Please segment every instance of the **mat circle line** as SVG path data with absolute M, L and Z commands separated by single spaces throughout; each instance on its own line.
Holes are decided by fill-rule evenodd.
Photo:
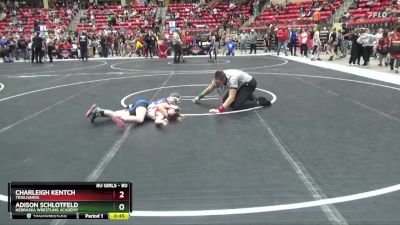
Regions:
M 0 93 L 5 87 L 6 86 L 2 83 L 0 83 Z
M 172 62 L 168 62 L 167 65 L 172 66 L 172 65 L 183 66 L 193 66 L 204 65 L 202 66 L 209 65 L 215 65 L 228 64 L 232 62 L 229 60 L 224 60 L 223 59 L 224 63 L 219 63 L 219 62 L 211 64 L 211 63 L 194 64 L 189 64 L 185 63 L 175 64 Z
M 8 74 L 3 74 L 0 76 L 6 76 L 21 75 L 32 75 L 40 73 L 43 74 L 55 72 L 73 71 L 81 69 L 84 69 L 98 67 L 103 66 L 108 64 L 107 61 L 98 61 L 100 62 L 104 62 L 100 64 L 86 66 L 82 67 L 76 67 L 67 69 L 55 70 L 51 70 L 35 72 L 26 73 Z M 79 60 L 75 61 L 77 62 L 81 61 Z M 49 64 L 53 66 L 55 65 L 53 64 Z M 48 68 L 46 67 L 41 67 L 44 68 Z M 50 67 L 49 65 L 48 67 Z
M 110 65 L 110 68 L 116 70 L 126 71 L 133 72 L 171 72 L 180 73 L 184 72 L 193 73 L 193 70 L 181 70 L 175 71 L 177 70 L 171 71 L 170 71 L 150 70 L 147 71 L 143 70 L 127 69 L 116 67 L 116 65 L 126 64 L 131 62 L 129 61 L 126 62 L 121 62 Z M 275 67 L 284 65 L 288 63 L 288 60 L 280 58 L 273 57 L 272 59 L 276 59 L 282 61 L 282 63 L 257 67 L 239 68 L 234 68 L 232 69 L 247 70 L 259 69 Z M 196 70 L 196 72 L 200 72 L 211 71 L 216 71 L 214 70 Z M 264 58 L 268 58 L 271 59 L 271 57 L 263 57 L 260 59 Z M 216 65 L 211 63 L 209 64 L 206 65 Z M 190 64 L 195 66 L 197 64 Z
M 190 84 L 186 85 L 180 85 L 170 86 L 160 87 L 142 90 L 137 92 L 132 93 L 126 96 L 121 99 L 121 104 L 125 109 L 127 106 L 126 102 L 125 104 L 126 99 L 139 94 L 147 92 L 152 91 L 163 89 L 177 88 L 184 87 L 206 87 L 210 85 L 208 84 Z M 183 114 L 183 115 L 187 117 L 201 116 L 205 116 L 222 115 L 233 114 L 250 111 L 263 108 L 263 106 L 259 106 L 255 107 L 249 108 L 248 109 L 229 111 L 216 114 L 212 113 L 203 113 Z M 260 88 L 256 88 L 256 90 L 266 93 L 272 96 L 271 104 L 272 103 L 273 104 L 276 102 L 277 98 L 275 94 L 269 91 Z

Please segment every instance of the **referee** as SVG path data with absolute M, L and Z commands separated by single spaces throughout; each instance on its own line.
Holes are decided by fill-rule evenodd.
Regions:
M 212 83 L 196 97 L 193 100 L 194 103 L 198 103 L 201 99 L 212 92 L 216 89 L 220 97 L 222 97 L 223 103 L 216 109 L 210 109 L 209 112 L 212 113 L 219 113 L 223 112 L 227 109 L 230 108 L 234 110 L 240 110 L 254 107 L 259 106 L 270 106 L 271 102 L 264 97 L 260 97 L 256 98 L 253 94 L 257 86 L 257 82 L 255 78 L 243 71 L 235 69 L 229 69 L 231 70 L 216 71 Z

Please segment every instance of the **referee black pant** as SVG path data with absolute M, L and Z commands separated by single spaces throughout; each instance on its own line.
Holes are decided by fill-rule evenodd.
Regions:
M 238 110 L 250 108 L 258 106 L 257 105 L 257 104 L 254 94 L 253 94 L 257 86 L 257 82 L 254 77 L 250 82 L 244 84 L 238 88 L 236 96 L 234 101 L 230 107 L 234 110 Z M 223 99 L 223 103 L 229 96 L 229 90 L 225 95 Z
M 49 62 L 53 62 L 53 49 L 55 49 L 55 47 L 53 46 L 47 46 L 47 54 L 49 57 Z

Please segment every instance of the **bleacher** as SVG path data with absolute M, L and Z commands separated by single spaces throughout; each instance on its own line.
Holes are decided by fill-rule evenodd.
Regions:
M 174 15 L 179 12 L 179 18 L 176 19 L 172 18 L 168 18 L 166 22 L 167 26 L 170 21 L 175 21 L 177 28 L 184 28 L 184 20 L 186 19 L 190 27 L 186 27 L 185 30 L 192 31 L 196 32 L 197 30 L 202 31 L 205 29 L 213 30 L 217 27 L 222 27 L 222 22 L 224 19 L 226 23 L 233 21 L 232 27 L 237 29 L 242 25 L 241 20 L 245 21 L 249 19 L 251 15 L 250 10 L 250 6 L 240 6 L 242 7 L 236 6 L 232 11 L 229 7 L 229 3 L 211 3 L 206 5 L 200 6 L 195 4 L 187 3 L 177 3 L 173 4 L 170 4 L 168 10 L 168 15 Z M 190 10 L 198 17 L 197 19 L 191 18 Z M 214 15 L 213 11 L 215 8 L 219 11 Z M 202 7 L 200 11 L 198 11 L 198 7 Z
M 115 17 L 124 16 L 125 8 L 118 6 L 109 6 L 105 7 L 89 8 L 88 11 L 93 13 L 95 17 L 95 27 L 92 26 L 89 20 L 85 27 L 81 22 L 77 27 L 77 31 L 86 30 L 93 30 L 98 31 L 103 30 L 107 27 L 108 23 L 108 16 L 111 15 Z M 157 5 L 150 6 L 132 5 L 128 11 L 130 15 L 132 12 L 136 11 L 135 17 L 130 17 L 125 21 L 121 21 L 116 23 L 113 29 L 118 30 L 125 29 L 129 31 L 133 30 L 139 27 L 143 27 L 145 24 L 145 19 L 142 17 L 153 10 L 157 10 Z M 151 24 L 151 21 L 148 22 Z M 151 19 L 155 19 L 154 17 Z
M 48 30 L 54 30 L 57 28 L 64 30 L 67 28 L 72 19 L 75 15 L 75 13 L 71 11 L 70 17 L 67 13 L 67 8 L 62 8 L 57 10 L 53 9 L 35 8 L 21 8 L 16 14 L 14 22 L 12 18 L 11 12 L 8 12 L 5 20 L 0 22 L 0 33 L 13 32 L 13 33 L 22 32 L 33 32 L 34 26 L 34 22 L 37 21 L 41 24 L 44 22 Z
M 372 4 L 368 4 L 369 0 L 360 0 L 358 7 L 356 5 L 354 9 L 350 9 L 349 12 L 351 15 L 351 19 L 347 20 L 348 24 L 353 27 L 366 26 L 386 26 L 390 23 L 397 22 L 397 18 L 396 13 L 392 13 L 387 11 L 389 9 L 393 7 L 393 9 L 398 10 L 400 9 L 400 4 L 393 5 L 391 0 L 381 0 L 378 2 L 372 2 Z
M 273 24 L 278 27 L 303 27 L 313 25 L 314 23 L 310 14 L 310 8 L 314 11 L 318 8 L 310 1 L 305 1 L 303 2 L 289 3 L 284 7 L 278 10 L 273 7 L 271 7 L 262 12 L 250 26 L 242 29 L 248 30 L 252 29 L 259 30 L 265 30 L 267 25 Z M 323 5 L 323 8 L 320 12 L 321 18 L 321 23 L 326 23 L 329 19 L 341 5 L 343 2 L 343 0 L 333 1 L 331 5 Z M 324 4 L 320 0 L 319 4 Z M 304 9 L 301 14 L 300 9 Z

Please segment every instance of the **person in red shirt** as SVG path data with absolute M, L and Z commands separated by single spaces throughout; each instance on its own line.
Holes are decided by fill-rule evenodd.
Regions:
M 391 37 L 389 43 L 389 51 L 391 59 L 390 62 L 391 70 L 393 70 L 392 66 L 393 67 L 394 65 L 395 72 L 398 73 L 399 73 L 400 61 L 400 27 L 399 25 L 398 28 L 397 26 L 391 35 L 390 34 Z
M 162 40 L 159 42 L 158 49 L 158 54 L 159 58 L 167 58 L 168 54 L 168 50 L 169 48 L 168 44 L 166 40 Z
M 277 42 L 278 40 L 277 54 L 279 57 L 280 50 L 282 46 L 284 48 L 284 52 L 285 56 L 288 56 L 287 49 L 287 43 L 289 35 L 288 30 L 285 28 L 280 28 L 277 33 Z
M 192 43 L 193 39 L 192 35 L 188 34 L 187 35 L 185 40 L 185 44 L 188 45 L 190 45 Z
M 389 43 L 390 41 L 387 30 L 386 32 L 385 30 L 383 33 L 382 39 L 381 37 L 378 41 L 378 45 L 377 50 L 379 62 L 378 66 L 382 66 L 382 63 L 385 58 L 385 66 L 387 66 L 387 64 L 386 59 L 389 52 Z
M 63 48 L 68 50 L 72 49 L 72 45 L 68 42 L 66 42 L 63 47 L 65 47 Z
M 188 55 L 189 53 L 189 49 L 191 44 L 193 40 L 193 37 L 189 34 L 190 33 L 186 31 L 185 39 L 182 39 L 183 43 L 184 41 L 185 46 L 184 51 L 185 49 L 185 54 Z

